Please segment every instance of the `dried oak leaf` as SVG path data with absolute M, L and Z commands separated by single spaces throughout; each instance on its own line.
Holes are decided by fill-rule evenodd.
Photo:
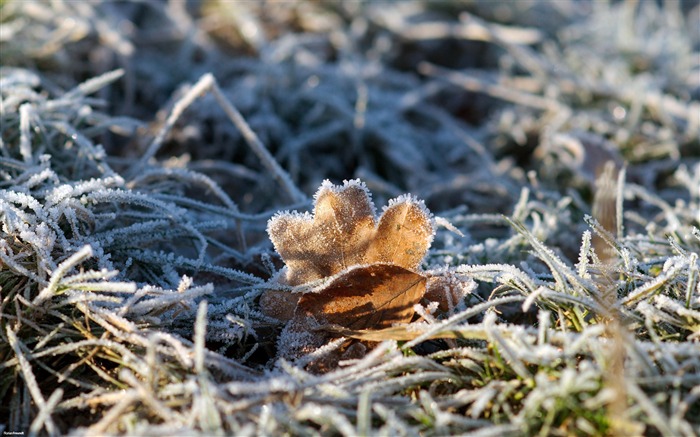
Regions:
M 387 328 L 399 323 L 409 323 L 414 313 L 413 306 L 420 300 L 425 291 L 426 278 L 422 275 L 392 264 L 378 263 L 364 266 L 354 266 L 329 279 L 320 290 L 303 294 L 299 301 L 293 318 L 284 329 L 278 342 L 280 356 L 287 358 L 296 358 L 316 351 L 333 337 L 328 328 L 338 326 L 352 330 L 374 330 Z M 340 361 L 361 358 L 367 349 L 372 347 L 372 342 L 359 343 L 355 340 L 349 340 L 336 349 L 310 361 L 305 368 L 314 373 L 324 373 L 337 367 Z
M 368 329 L 380 329 L 389 327 L 396 323 L 409 323 L 414 313 L 413 306 L 419 301 L 425 292 L 426 277 L 399 266 L 388 264 L 371 264 L 373 265 L 353 267 L 334 279 L 319 292 L 303 294 L 298 303 L 297 314 L 303 316 L 313 316 L 318 323 L 339 325 L 353 330 Z
M 332 302 L 337 294 L 339 301 L 322 313 L 327 316 L 344 301 L 351 306 L 353 301 L 359 307 L 383 294 L 382 289 L 393 289 L 392 280 L 398 281 L 399 277 L 415 275 L 417 284 L 411 295 L 411 307 L 421 299 L 425 289 L 425 279 L 415 271 L 430 247 L 434 233 L 431 216 L 422 202 L 409 195 L 404 195 L 390 201 L 377 222 L 371 195 L 365 185 L 358 180 L 344 181 L 343 186 L 337 186 L 325 180 L 315 195 L 314 213 L 283 212 L 272 217 L 268 225 L 269 236 L 286 266 L 278 280 L 280 284 L 293 286 L 310 283 L 333 276 L 354 266 L 368 266 L 368 270 L 354 269 L 332 282 L 317 294 L 328 298 L 308 298 L 307 302 L 327 299 Z M 268 290 L 264 293 L 260 302 L 263 312 L 269 316 L 286 321 L 302 315 L 295 316 L 301 296 L 287 291 Z M 355 291 L 351 292 L 338 285 L 344 281 L 354 284 Z M 405 320 L 401 317 L 394 319 L 387 314 L 385 319 L 394 323 Z M 354 293 L 353 298 L 341 297 Z M 392 310 L 385 305 L 383 311 Z

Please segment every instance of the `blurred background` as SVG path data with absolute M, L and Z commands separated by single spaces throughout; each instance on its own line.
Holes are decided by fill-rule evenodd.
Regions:
M 460 213 L 511 214 L 525 186 L 538 191 L 541 201 L 554 205 L 567 195 L 572 223 L 580 223 L 583 214 L 590 213 L 593 181 L 603 162 L 627 163 L 628 179 L 672 203 L 679 194 L 673 174 L 682 165 L 691 166 L 700 159 L 700 8 L 697 1 L 380 1 L 64 1 L 8 0 L 1 4 L 0 52 L 5 73 L 17 66 L 39 74 L 46 91 L 58 95 L 87 79 L 115 69 L 123 69 L 124 77 L 96 94 L 105 112 L 131 121 L 118 128 L 93 139 L 104 147 L 114 168 L 124 172 L 144 152 L 180 98 L 204 74 L 210 72 L 274 157 L 308 196 L 323 180 L 364 179 L 380 204 L 407 190 L 425 200 L 429 208 L 457 218 Z M 245 213 L 258 213 L 290 204 L 210 94 L 194 101 L 169 133 L 156 158 L 171 166 L 182 166 L 204 173 L 216 181 Z M 574 255 L 579 237 L 560 233 L 553 222 L 544 236 Z M 483 237 L 499 231 L 487 228 Z

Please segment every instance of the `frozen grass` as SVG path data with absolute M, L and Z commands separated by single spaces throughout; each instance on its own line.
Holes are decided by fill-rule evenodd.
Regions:
M 697 2 L 527 2 L 397 2 L 391 5 L 353 2 L 285 2 L 260 6 L 253 2 L 78 2 L 0 1 L 0 234 L 0 430 L 41 434 L 234 435 L 440 435 L 466 433 L 477 435 L 700 435 L 700 76 Z M 420 321 L 373 335 L 388 338 L 369 354 L 321 376 L 303 370 L 309 356 L 292 363 L 276 358 L 275 342 L 282 326 L 260 313 L 257 300 L 281 265 L 264 231 L 268 219 L 279 210 L 309 208 L 311 195 L 326 177 L 336 182 L 358 177 L 367 183 L 378 205 L 407 191 L 426 201 L 440 226 L 423 268 L 474 290 L 447 314 L 422 306 Z M 593 208 L 597 172 L 607 160 L 617 164 L 622 176 L 605 185 L 615 204 L 602 215 Z M 341 344 L 338 340 L 314 353 L 321 356 Z

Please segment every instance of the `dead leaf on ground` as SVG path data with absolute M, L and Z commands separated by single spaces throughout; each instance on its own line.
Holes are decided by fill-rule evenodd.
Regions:
M 351 269 L 334 280 L 318 293 L 306 293 L 300 299 L 295 317 L 303 317 L 314 316 L 319 323 L 337 325 L 354 330 L 369 329 L 381 329 L 389 327 L 396 323 L 409 323 L 414 313 L 413 307 L 423 296 L 425 291 L 426 277 L 395 265 L 385 264 L 375 264 Z
M 344 181 L 343 186 L 337 186 L 325 180 L 315 195 L 314 214 L 285 211 L 274 216 L 268 222 L 268 233 L 275 248 L 285 262 L 285 268 L 278 280 L 280 284 L 294 286 L 311 283 L 337 274 L 353 266 L 379 263 L 392 264 L 408 270 L 416 270 L 429 249 L 434 233 L 434 229 L 430 213 L 421 201 L 409 195 L 403 195 L 389 202 L 378 221 L 375 215 L 375 208 L 368 190 L 360 180 Z M 284 321 L 291 320 L 301 295 L 287 291 L 269 290 L 262 294 L 260 302 L 261 308 L 266 315 Z
M 285 287 L 304 285 L 316 287 L 315 292 L 293 293 L 288 290 L 268 290 L 261 296 L 260 305 L 265 314 L 288 323 L 279 339 L 280 355 L 290 358 L 298 357 L 313 351 L 328 341 L 333 334 L 321 332 L 316 328 L 321 325 L 335 325 L 354 330 L 372 330 L 388 328 L 396 324 L 409 323 L 414 315 L 414 305 L 420 302 L 425 293 L 427 278 L 416 271 L 429 249 L 434 233 L 433 219 L 421 200 L 406 194 L 390 201 L 378 219 L 371 196 L 365 185 L 358 180 L 351 180 L 338 187 L 325 180 L 315 195 L 314 213 L 283 212 L 272 217 L 268 224 L 268 232 L 275 248 L 285 263 L 285 268 L 276 280 Z M 329 369 L 346 356 L 341 351 L 315 362 L 321 366 L 310 365 L 306 368 Z M 350 343 L 348 350 L 355 350 Z M 316 284 L 325 279 L 329 282 Z
M 427 212 L 421 203 L 417 203 L 412 197 L 404 195 L 390 202 L 388 207 L 384 210 L 365 258 L 367 262 L 377 262 L 392 263 L 410 269 L 416 269 L 424 258 L 431 244 L 434 231 Z
M 275 248 L 286 264 L 286 271 L 282 280 L 289 285 L 299 285 L 333 275 L 350 266 L 365 263 L 365 252 L 375 232 L 374 206 L 365 185 L 358 182 L 347 183 L 342 187 L 335 186 L 325 180 L 315 196 L 314 214 L 301 214 L 297 212 L 282 212 L 271 218 L 268 224 L 268 233 Z
M 368 190 L 359 180 L 344 181 L 344 186 L 336 186 L 325 180 L 315 195 L 314 214 L 284 211 L 273 216 L 268 223 L 268 233 L 275 248 L 285 262 L 286 268 L 281 281 L 289 285 L 299 285 L 334 275 L 352 266 L 381 262 L 394 264 L 414 271 L 428 252 L 435 231 L 430 214 L 422 202 L 410 195 L 403 195 L 389 202 L 378 222 L 375 216 L 375 208 Z

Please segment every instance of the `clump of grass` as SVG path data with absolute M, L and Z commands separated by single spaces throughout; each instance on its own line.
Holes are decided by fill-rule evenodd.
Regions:
M 699 433 L 700 333 L 700 159 L 696 72 L 697 37 L 687 26 L 700 9 L 694 4 L 559 2 L 530 7 L 523 1 L 509 10 L 491 2 L 399 2 L 388 15 L 386 5 L 316 2 L 261 6 L 251 3 L 212 2 L 204 9 L 181 2 L 105 3 L 11 1 L 2 3 L 0 98 L 0 430 L 43 434 L 221 434 L 552 435 L 654 434 L 691 436 Z M 363 179 L 380 202 L 408 191 L 426 200 L 440 226 L 422 270 L 471 283 L 465 302 L 442 314 L 433 307 L 419 307 L 420 321 L 375 334 L 385 339 L 370 353 L 321 376 L 305 372 L 303 364 L 341 347 L 342 338 L 292 363 L 276 357 L 275 343 L 281 326 L 260 311 L 257 300 L 281 265 L 264 233 L 267 220 L 280 209 L 304 209 L 321 180 Z M 605 220 L 593 207 L 598 169 L 611 160 L 623 175 L 613 183 L 615 220 Z M 554 18 L 541 30 L 530 27 L 539 14 Z

